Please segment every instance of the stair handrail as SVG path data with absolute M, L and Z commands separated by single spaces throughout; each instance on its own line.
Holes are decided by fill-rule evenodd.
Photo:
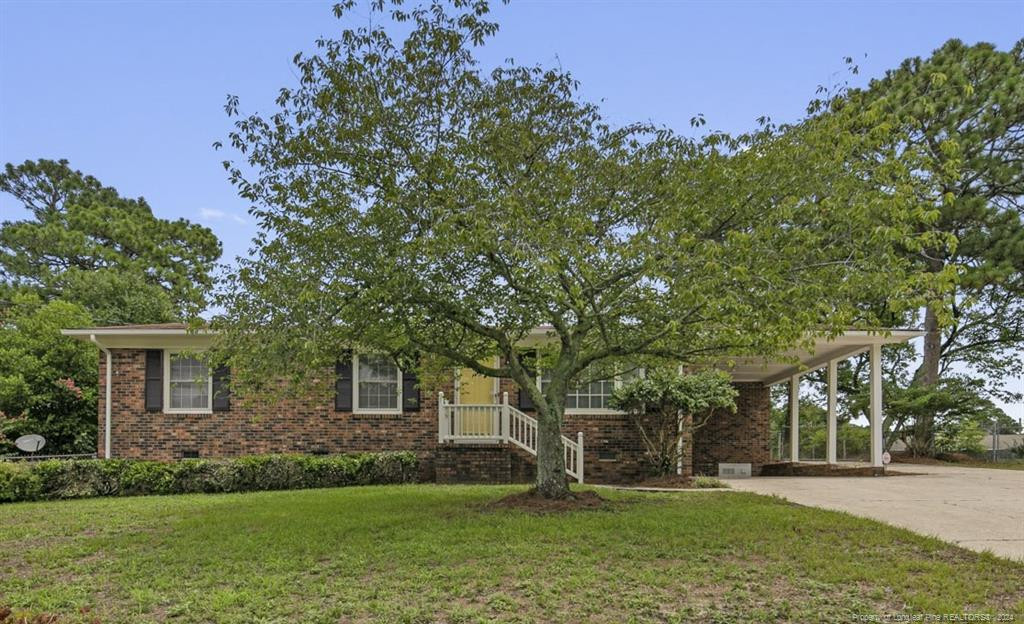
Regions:
M 508 392 L 503 392 L 501 404 L 493 407 L 498 408 L 497 419 L 498 431 L 494 439 L 512 444 L 521 448 L 532 455 L 537 456 L 538 420 L 510 404 L 508 398 Z M 576 441 L 562 434 L 563 456 L 566 473 L 582 485 L 584 476 L 583 465 L 584 449 L 582 432 L 577 432 Z M 464 439 L 471 436 L 460 435 L 456 421 L 456 413 L 459 406 L 449 403 L 442 392 L 438 393 L 438 442 L 442 443 L 448 440 Z

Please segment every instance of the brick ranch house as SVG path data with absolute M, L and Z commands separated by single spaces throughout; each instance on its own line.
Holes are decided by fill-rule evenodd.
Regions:
M 359 354 L 337 364 L 333 390 L 258 408 L 233 399 L 226 390 L 228 370 L 209 371 L 202 362 L 190 356 L 210 345 L 210 333 L 190 332 L 181 323 L 65 329 L 62 334 L 97 345 L 100 351 L 100 383 L 98 453 L 99 457 L 171 460 L 194 457 L 221 457 L 268 453 L 330 453 L 391 450 L 412 450 L 420 457 L 421 479 L 442 482 L 518 482 L 533 479 L 537 429 L 529 401 L 512 380 L 484 378 L 468 370 L 458 370 L 438 388 L 422 388 L 412 373 L 401 371 L 385 357 Z M 736 413 L 718 413 L 685 444 L 679 474 L 724 474 L 749 469 L 754 476 L 770 461 L 770 385 L 785 382 L 790 386 L 790 457 L 799 460 L 799 376 L 823 366 L 829 369 L 828 459 L 835 462 L 836 426 L 836 365 L 840 361 L 866 351 L 871 353 L 872 465 L 882 467 L 880 348 L 882 344 L 906 341 L 922 334 L 913 330 L 886 330 L 882 332 L 851 331 L 832 339 L 817 339 L 812 349 L 790 351 L 791 362 L 744 360 L 723 364 L 739 393 Z M 589 383 L 568 396 L 562 433 L 568 475 L 579 482 L 624 483 L 642 480 L 647 475 L 641 436 L 625 414 L 607 408 L 608 397 L 620 379 Z

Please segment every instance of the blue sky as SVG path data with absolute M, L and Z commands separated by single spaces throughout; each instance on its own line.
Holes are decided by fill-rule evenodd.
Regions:
M 0 163 L 40 158 L 63 158 L 129 196 L 145 196 L 160 217 L 190 219 L 210 226 L 224 242 L 226 260 L 245 253 L 255 227 L 220 166 L 223 155 L 210 147 L 230 129 L 222 107 L 227 93 L 241 97 L 243 112 L 268 112 L 278 88 L 295 84 L 290 62 L 295 52 L 310 49 L 315 38 L 340 30 L 327 2 L 29 2 L 0 0 Z M 559 64 L 576 74 L 588 99 L 603 100 L 603 110 L 613 123 L 646 119 L 686 131 L 690 117 L 703 112 L 710 128 L 737 131 L 749 128 L 760 114 L 782 121 L 796 119 L 817 87 L 849 79 L 842 58 L 854 56 L 862 72 L 852 80 L 859 85 L 910 56 L 925 55 L 949 38 L 991 42 L 1006 50 L 1024 34 L 1024 2 L 791 3 L 717 2 L 518 2 L 494 9 L 502 30 L 478 55 L 487 67 L 510 57 L 521 63 Z M 21 208 L 0 197 L 0 219 L 21 218 Z M 1024 417 L 1024 406 L 1011 407 L 1014 417 Z

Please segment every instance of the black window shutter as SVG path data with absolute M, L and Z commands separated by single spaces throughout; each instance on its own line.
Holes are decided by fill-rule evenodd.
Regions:
M 163 350 L 147 350 L 145 358 L 145 382 L 144 395 L 145 409 L 148 411 L 159 411 L 163 409 Z
M 352 411 L 353 378 L 352 363 L 352 355 L 349 351 L 342 354 L 341 358 L 337 361 L 335 369 L 336 378 L 335 383 L 335 411 Z
M 402 409 L 406 412 L 420 411 L 420 402 L 421 398 L 418 378 L 414 371 L 402 371 Z
M 213 392 L 212 407 L 213 411 L 230 411 L 230 391 L 229 387 L 230 379 L 230 369 L 226 366 L 220 366 L 214 370 L 212 382 Z
M 536 352 L 532 350 L 520 351 L 519 357 L 523 366 L 531 376 L 532 380 L 537 377 L 536 363 Z M 529 411 L 535 410 L 535 406 L 528 393 L 521 388 L 518 389 L 518 406 L 520 410 Z
M 518 399 L 519 409 L 525 411 L 533 411 L 535 407 L 532 400 L 529 396 L 528 393 L 521 388 L 519 388 L 518 393 Z

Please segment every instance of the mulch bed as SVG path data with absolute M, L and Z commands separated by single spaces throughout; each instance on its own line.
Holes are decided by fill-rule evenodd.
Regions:
M 868 466 L 849 467 L 824 464 L 807 464 L 785 462 L 781 463 L 769 464 L 762 467 L 761 476 L 842 476 L 846 477 L 857 476 L 893 476 L 910 474 L 905 472 L 893 472 L 889 471 L 877 472 L 875 468 Z
M 926 465 L 947 465 L 951 463 L 960 463 L 977 461 L 968 455 L 963 453 L 939 453 L 935 457 L 915 456 L 905 453 L 894 453 L 891 455 L 893 463 L 915 464 Z
M 487 509 L 492 510 L 512 509 L 532 513 L 559 513 L 584 510 L 601 510 L 610 508 L 611 502 L 592 491 L 584 491 L 572 492 L 571 497 L 566 499 L 549 499 L 538 496 L 535 489 L 531 489 L 525 492 L 518 493 L 504 497 L 487 505 Z

